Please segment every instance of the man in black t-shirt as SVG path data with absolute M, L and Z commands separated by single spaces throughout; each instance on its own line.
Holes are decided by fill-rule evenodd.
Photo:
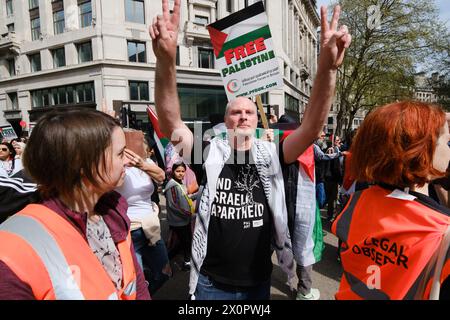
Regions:
M 208 156 L 200 159 L 205 161 L 204 190 L 198 200 L 199 206 L 193 238 L 190 283 L 190 294 L 195 294 L 197 299 L 266 299 L 270 298 L 271 252 L 271 242 L 276 251 L 280 267 L 291 276 L 294 265 L 287 226 L 287 215 L 285 205 L 283 179 L 275 146 L 267 142 L 261 142 L 253 138 L 258 121 L 256 105 L 251 101 L 242 97 L 232 101 L 227 105 L 224 120 L 228 133 L 225 140 L 218 138 L 211 140 Z M 161 130 L 176 146 L 180 154 L 188 161 L 193 150 L 195 159 L 200 148 L 193 148 L 194 144 L 192 133 L 181 120 L 180 107 L 177 91 L 175 66 L 180 10 L 180 0 L 174 0 L 173 15 L 169 13 L 168 0 L 162 0 L 163 15 L 158 17 L 149 29 L 156 58 L 155 87 L 155 104 Z M 293 163 L 314 140 L 325 122 L 331 105 L 335 87 L 337 68 L 342 64 L 345 50 L 352 40 L 346 27 L 337 28 L 340 8 L 336 6 L 330 25 L 326 19 L 326 8 L 322 7 L 321 52 L 316 79 L 310 101 L 301 126 L 286 138 L 279 152 L 285 163 Z M 203 145 L 196 142 L 197 147 Z
M 245 164 L 225 164 L 218 178 L 216 192 L 210 213 L 211 217 L 209 225 L 207 254 L 200 272 L 218 283 L 230 288 L 237 287 L 246 288 L 258 286 L 269 279 L 272 271 L 271 256 L 272 252 L 270 248 L 271 238 L 271 214 L 256 167 L 249 151 L 240 151 L 234 150 L 234 160 L 242 156 Z

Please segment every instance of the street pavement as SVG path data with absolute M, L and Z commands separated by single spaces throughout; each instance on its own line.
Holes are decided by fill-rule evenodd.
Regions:
M 319 289 L 321 294 L 320 300 L 334 300 L 334 295 L 338 288 L 342 269 L 337 260 L 337 239 L 330 231 L 331 224 L 324 218 L 322 219 L 323 229 L 325 233 L 324 238 L 325 249 L 323 253 L 322 260 L 314 265 L 312 277 L 313 283 L 313 287 Z M 166 282 L 151 298 L 155 300 L 184 300 L 188 299 L 188 293 L 189 271 L 185 271 L 181 270 L 182 262 L 182 257 L 179 255 L 171 261 L 173 273 L 173 277 Z M 278 265 L 274 254 L 272 258 L 274 266 L 272 274 L 271 289 L 271 300 L 290 300 L 295 299 L 295 292 L 291 291 L 287 283 L 287 277 Z M 160 194 L 160 201 L 161 210 L 160 214 L 162 234 L 163 239 L 167 241 L 168 232 L 168 228 L 166 216 L 165 197 Z M 294 285 L 295 289 L 297 284 L 297 278 L 294 278 Z M 326 217 L 326 212 L 322 211 L 322 217 Z

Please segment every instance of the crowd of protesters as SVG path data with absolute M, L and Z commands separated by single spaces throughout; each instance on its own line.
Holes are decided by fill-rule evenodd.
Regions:
M 215 126 L 217 132 L 201 143 L 202 164 L 196 163 L 192 133 L 181 120 L 175 66 L 181 0 L 176 0 L 170 13 L 168 0 L 162 0 L 163 15 L 155 18 L 149 30 L 156 58 L 155 103 L 161 129 L 166 137 L 174 137 L 166 150 L 166 166 L 162 169 L 151 158 L 155 141 L 141 131 L 123 129 L 117 119 L 103 112 L 86 109 L 48 112 L 39 119 L 28 141 L 20 139 L 0 142 L 0 233 L 0 299 L 148 299 L 171 278 L 174 271 L 170 262 L 180 253 L 183 259 L 182 272 L 190 272 L 188 297 L 200 300 L 270 300 L 273 253 L 292 288 L 294 276 L 298 278 L 296 300 L 318 300 L 320 288 L 313 288 L 311 277 L 313 265 L 319 262 L 324 248 L 320 209 L 326 208 L 326 215 L 339 239 L 339 258 L 344 271 L 336 299 L 449 299 L 449 219 L 447 169 L 450 160 L 449 129 L 445 113 L 436 105 L 411 101 L 396 102 L 376 109 L 368 115 L 357 133 L 353 132 L 343 142 L 339 136 L 327 136 L 322 130 L 332 103 L 337 73 L 351 40 L 347 27 L 338 27 L 340 7 L 335 7 L 329 24 L 326 9 L 321 7 L 321 53 L 312 93 L 303 120 L 278 141 L 271 130 L 256 138 L 258 115 L 255 103 L 247 98 L 238 98 L 227 103 L 223 124 Z M 161 233 L 159 195 L 165 195 L 169 238 L 164 240 Z M 373 282 L 373 274 L 366 271 L 373 266 L 381 280 Z

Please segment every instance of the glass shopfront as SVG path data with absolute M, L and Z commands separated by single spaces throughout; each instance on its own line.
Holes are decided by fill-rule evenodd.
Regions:
M 212 114 L 224 114 L 226 106 L 228 102 L 225 91 L 223 87 L 213 87 L 193 85 L 178 84 L 178 91 L 180 99 L 181 111 L 182 120 L 208 120 L 208 117 Z

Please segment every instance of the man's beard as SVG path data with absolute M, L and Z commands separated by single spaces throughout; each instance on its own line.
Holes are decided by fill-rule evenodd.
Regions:
M 251 137 L 253 136 L 255 132 L 255 128 L 235 128 L 231 134 L 235 136 L 244 137 Z

